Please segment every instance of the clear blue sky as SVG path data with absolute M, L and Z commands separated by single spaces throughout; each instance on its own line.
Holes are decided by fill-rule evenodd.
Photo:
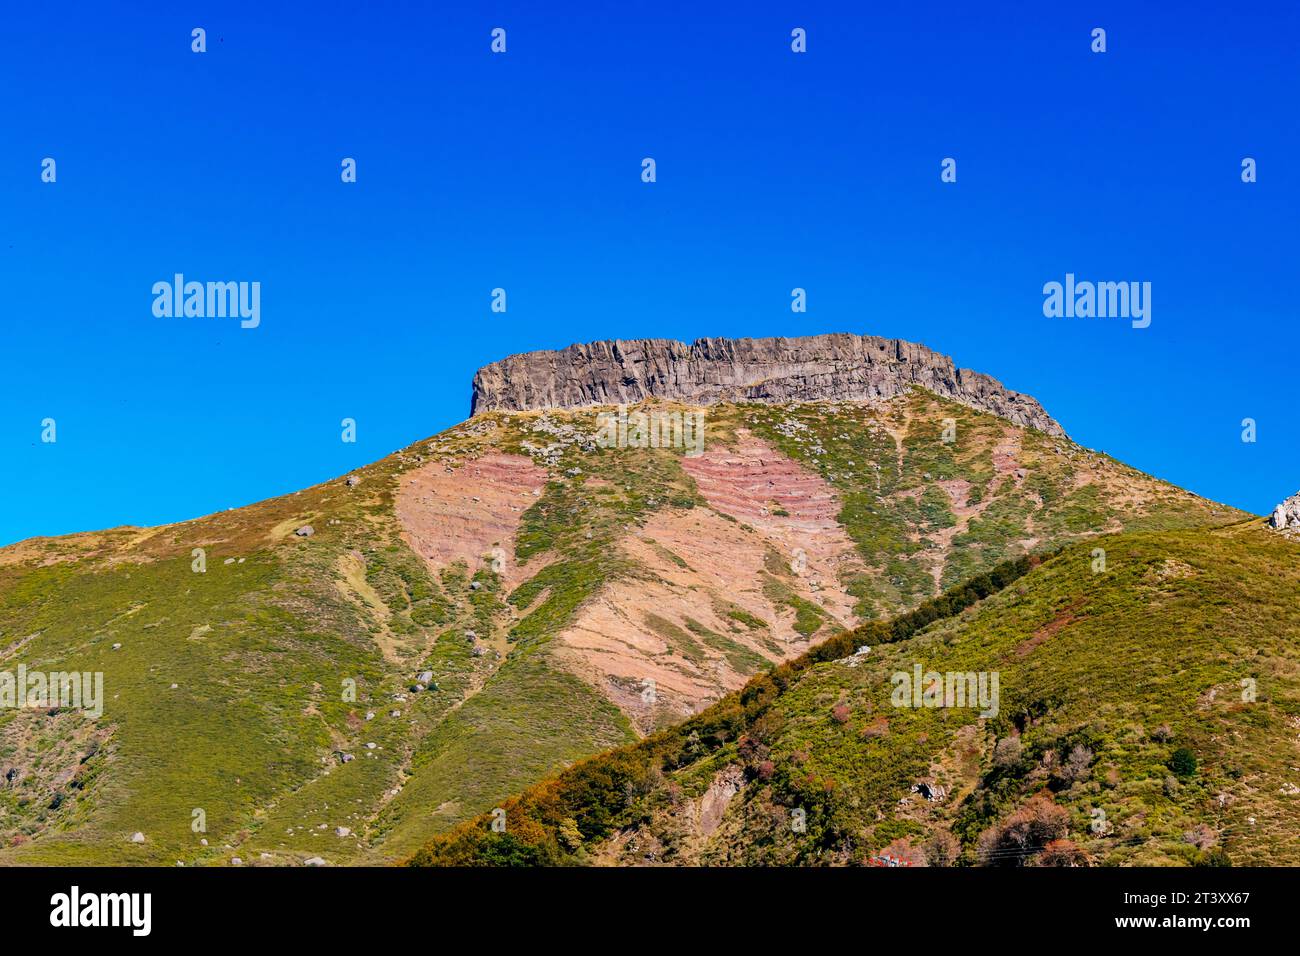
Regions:
M 32 535 L 178 520 L 284 493 L 334 476 L 465 418 L 473 370 L 503 354 L 603 338 L 796 335 L 846 330 L 919 340 L 1040 399 L 1077 440 L 1198 492 L 1260 513 L 1300 486 L 1295 406 L 1300 144 L 1300 17 L 1292 3 L 772 4 L 98 3 L 10 4 L 0 34 L 0 272 L 5 300 L 0 400 L 0 544 Z M 1065 276 L 1152 282 L 1153 324 L 1143 331 L 1117 320 L 1045 319 L 1041 286 Z M 234 320 L 155 318 L 151 286 L 179 271 L 194 279 L 260 281 L 262 326 L 242 331 Z M 507 288 L 509 312 L 489 312 L 491 289 Z M 808 313 L 789 311 L 792 287 L 808 289 Z M 509 52 L 492 56 L 489 32 L 505 27 Z M 958 183 L 940 183 L 942 158 L 958 159 Z M 340 182 L 341 158 L 357 158 L 358 183 Z M 1090 30 L 1105 27 L 1109 52 L 1090 53 Z M 207 28 L 208 53 L 189 51 L 194 26 Z M 808 30 L 808 54 L 789 51 L 795 26 Z M 339 441 L 342 418 L 357 419 L 357 444 Z M 1242 184 L 1239 164 L 1256 157 L 1259 182 Z M 1242 418 L 1258 420 L 1258 443 L 1240 441 Z M 40 443 L 43 418 L 57 419 L 58 443 Z M 658 161 L 658 183 L 640 182 L 644 156 Z M 57 183 L 39 181 L 45 156 L 57 159 Z

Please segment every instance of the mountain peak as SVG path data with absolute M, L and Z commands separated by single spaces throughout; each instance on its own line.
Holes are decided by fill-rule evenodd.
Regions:
M 891 398 L 915 386 L 1050 435 L 1064 435 L 1064 430 L 1033 397 L 1008 389 L 987 374 L 957 367 L 952 359 L 917 343 L 875 336 L 839 333 L 789 338 L 700 338 L 689 344 L 669 339 L 609 340 L 513 355 L 479 369 L 474 377 L 471 415 L 500 410 L 513 411 L 634 403 L 650 398 L 672 399 L 694 404 L 711 404 L 724 401 L 867 401 Z

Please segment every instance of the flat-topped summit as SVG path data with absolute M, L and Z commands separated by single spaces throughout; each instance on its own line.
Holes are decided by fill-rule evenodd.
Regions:
M 792 338 L 700 338 L 690 344 L 668 339 L 610 340 L 514 355 L 480 368 L 473 380 L 472 415 L 495 410 L 515 411 L 635 403 L 650 398 L 674 399 L 696 405 L 727 401 L 843 401 L 888 399 L 916 386 L 1008 420 L 1056 436 L 1065 433 L 1033 397 L 1010 390 L 989 375 L 956 367 L 952 359 L 918 344 L 896 339 L 838 333 Z

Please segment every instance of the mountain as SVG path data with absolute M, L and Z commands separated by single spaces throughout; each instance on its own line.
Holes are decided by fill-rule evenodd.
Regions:
M 1074 444 L 1035 401 L 918 346 L 867 337 L 823 336 L 807 339 L 605 343 L 516 357 L 478 372 L 470 420 L 348 475 L 300 492 L 179 524 L 27 540 L 0 550 L 0 671 L 102 673 L 104 714 L 96 721 L 80 707 L 0 708 L 4 785 L 0 787 L 0 861 L 72 863 L 368 863 L 406 859 L 445 832 L 593 754 L 655 738 L 774 668 L 823 643 L 877 630 L 1000 566 L 1067 547 L 1086 555 L 1099 535 L 1200 536 L 1248 518 Z

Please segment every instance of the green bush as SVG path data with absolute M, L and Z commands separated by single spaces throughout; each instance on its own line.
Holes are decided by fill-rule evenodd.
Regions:
M 1183 747 L 1174 751 L 1167 765 L 1177 778 L 1185 780 L 1196 774 L 1197 762 L 1195 755 L 1189 748 Z

